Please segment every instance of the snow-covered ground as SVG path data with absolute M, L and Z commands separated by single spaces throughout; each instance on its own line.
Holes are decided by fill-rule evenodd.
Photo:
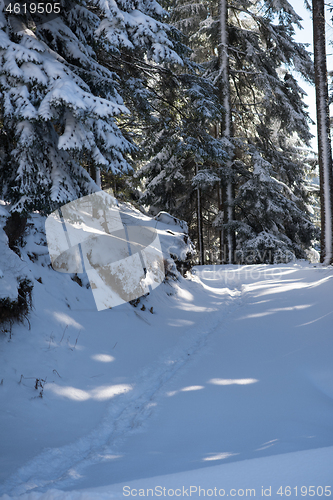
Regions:
M 35 279 L 33 309 L 29 324 L 13 326 L 12 338 L 0 336 L 0 498 L 65 500 L 144 496 L 252 496 L 269 496 L 273 497 L 292 496 L 331 496 L 333 475 L 333 330 L 332 325 L 333 269 L 301 262 L 285 265 L 197 267 L 193 278 L 163 283 L 135 307 L 129 304 L 98 312 L 90 290 L 49 268 L 47 255 L 41 255 L 37 261 L 27 263 Z M 48 251 L 41 244 L 39 254 Z

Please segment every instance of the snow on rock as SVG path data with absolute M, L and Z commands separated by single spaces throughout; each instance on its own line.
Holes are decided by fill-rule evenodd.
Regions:
M 44 265 L 50 265 L 45 236 L 45 218 L 36 213 L 31 215 L 32 228 L 26 238 L 26 243 L 22 252 L 22 259 L 8 248 L 8 239 L 2 228 L 9 214 L 4 206 L 0 204 L 0 243 L 2 251 L 0 255 L 0 298 L 8 297 L 12 300 L 17 299 L 19 281 L 25 278 L 31 277 L 29 266 L 32 260 L 42 259 Z M 186 222 L 178 220 L 165 212 L 161 212 L 158 216 L 153 219 L 144 215 L 129 204 L 123 203 L 120 207 L 123 222 L 140 226 L 152 226 L 156 227 L 166 261 L 172 257 L 181 262 L 186 260 L 189 254 L 193 253 L 193 245 L 187 234 L 187 227 Z M 86 285 L 88 281 L 85 277 L 81 272 L 80 278 Z M 172 259 L 169 263 L 174 266 Z M 172 224 L 172 231 L 168 228 Z
M 0 201 L 0 217 L 5 217 L 6 219 L 9 215 L 8 211 L 6 210 L 5 205 L 3 205 Z
M 0 300 L 7 298 L 14 302 L 18 297 L 18 288 L 20 283 L 25 279 L 30 279 L 31 275 L 27 266 L 19 257 L 19 256 L 8 247 L 8 238 L 3 229 L 6 222 L 6 219 L 9 215 L 7 211 L 3 205 L 0 205 Z
M 188 231 L 188 227 L 186 222 L 179 219 L 173 216 L 166 212 L 162 211 L 155 216 L 155 220 L 156 220 L 165 224 L 171 224 L 169 225 L 179 226 L 183 231 L 187 233 Z
M 187 262 L 190 257 L 194 255 L 195 251 L 194 246 L 188 235 L 188 227 L 186 222 L 178 219 L 166 212 L 162 211 L 154 217 L 157 222 L 158 220 L 157 228 L 162 247 L 165 251 L 167 260 L 171 256 L 178 264 Z

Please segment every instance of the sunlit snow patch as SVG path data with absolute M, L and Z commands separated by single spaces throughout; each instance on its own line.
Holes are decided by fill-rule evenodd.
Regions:
M 258 381 L 259 380 L 250 378 L 246 379 L 221 379 L 217 378 L 209 380 L 209 383 L 216 385 L 245 385 L 252 384 L 258 382 Z
M 164 269 L 162 252 L 160 242 L 155 228 L 143 225 L 142 221 L 131 217 L 127 214 L 122 213 L 115 198 L 106 192 L 100 191 L 67 204 L 51 214 L 47 219 L 45 224 L 48 247 L 53 269 L 65 273 L 87 273 L 97 308 L 101 310 L 119 305 L 134 300 L 156 288 L 164 279 Z
M 105 354 L 94 354 L 96 355 L 92 355 L 91 357 L 93 360 L 105 363 L 111 362 L 115 360 L 116 359 L 112 356 Z
M 61 386 L 55 383 L 48 383 L 46 390 L 64 398 L 69 399 L 75 401 L 86 401 L 92 399 L 98 401 L 103 401 L 111 399 L 120 394 L 126 393 L 132 390 L 132 386 L 128 384 L 121 384 L 106 386 L 102 386 L 96 387 L 89 391 L 70 386 Z
M 238 455 L 238 453 L 234 453 L 224 452 L 225 453 L 209 454 L 207 457 L 203 458 L 203 461 L 211 461 L 222 460 L 228 458 L 232 456 Z

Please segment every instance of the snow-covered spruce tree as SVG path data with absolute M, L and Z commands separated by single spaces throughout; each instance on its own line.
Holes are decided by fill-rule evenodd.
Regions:
M 305 47 L 293 41 L 294 25 L 299 25 L 300 19 L 287 1 L 277 2 L 250 2 L 246 0 L 228 1 L 228 54 L 232 133 L 227 146 L 233 151 L 232 171 L 223 165 L 218 174 L 221 186 L 216 181 L 216 192 L 220 191 L 223 199 L 219 201 L 217 195 L 214 207 L 218 204 L 224 209 L 216 220 L 216 227 L 225 232 L 235 230 L 237 243 L 236 260 L 242 262 L 257 262 L 256 252 L 260 254 L 259 260 L 268 261 L 281 258 L 281 247 L 285 258 L 304 256 L 304 251 L 311 243 L 314 233 L 314 229 L 307 206 L 310 194 L 305 181 L 306 173 L 300 148 L 309 144 L 310 136 L 308 125 L 309 119 L 303 99 L 304 94 L 293 75 L 295 71 L 308 81 L 313 82 L 313 65 Z M 201 3 L 200 7 L 185 0 L 178 0 L 176 7 L 179 18 L 176 26 L 186 28 L 196 61 L 206 66 L 206 75 L 218 90 L 223 77 L 223 68 L 221 64 L 221 2 L 217 0 Z M 231 179 L 235 186 L 235 220 L 226 222 L 225 204 L 227 186 Z M 216 135 L 223 141 L 223 125 Z M 223 91 L 220 98 L 223 103 Z
M 12 209 L 17 211 L 37 209 L 48 211 L 61 204 L 97 189 L 90 175 L 99 168 L 116 173 L 129 171 L 128 154 L 136 149 L 128 136 L 119 128 L 117 120 L 129 111 L 124 104 L 119 78 L 110 63 L 111 56 L 115 59 L 120 57 L 123 51 L 134 54 L 139 58 L 140 63 L 150 59 L 157 67 L 162 61 L 179 62 L 179 58 L 174 50 L 168 36 L 168 26 L 158 19 L 164 14 L 159 4 L 152 0 L 133 1 L 82 1 L 72 2 L 70 10 L 66 8 L 66 1 L 61 1 L 61 13 L 41 24 L 35 20 L 28 26 L 19 18 L 6 12 L 4 2 L 1 2 L 0 23 L 0 95 L 1 121 L 0 136 L 2 155 L 0 176 L 2 196 L 13 204 Z
M 176 217 L 187 220 L 191 239 L 197 243 L 199 261 L 203 261 L 202 227 L 206 222 L 206 206 L 210 207 L 209 190 L 214 175 L 214 168 L 225 164 L 227 157 L 223 144 L 210 133 L 213 124 L 221 121 L 221 107 L 211 83 L 202 76 L 203 68 L 191 61 L 189 48 L 184 45 L 184 37 L 177 29 L 172 29 L 172 38 L 183 63 L 176 65 L 164 64 L 163 70 L 145 66 L 146 75 L 140 76 L 144 101 L 150 112 L 149 116 L 141 125 L 135 124 L 142 138 L 142 151 L 146 154 L 142 159 L 142 166 L 135 175 L 143 184 L 144 194 L 141 201 L 148 205 L 153 213 L 162 210 L 166 210 Z M 203 175 L 206 179 L 204 187 L 200 180 Z M 132 109 L 133 104 L 126 100 L 126 105 Z M 213 221 L 217 212 L 210 217 Z

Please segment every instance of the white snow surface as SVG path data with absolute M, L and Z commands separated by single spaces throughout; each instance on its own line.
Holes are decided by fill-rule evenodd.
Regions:
M 29 238 L 24 255 L 34 277 L 34 307 L 28 324 L 14 326 L 11 338 L 0 336 L 0 499 L 49 500 L 97 500 L 138 496 L 200 496 L 217 496 L 250 496 L 245 489 L 255 489 L 255 496 L 286 497 L 278 494 L 279 486 L 292 488 L 291 496 L 312 496 L 310 486 L 314 487 L 316 496 L 327 496 L 332 489 L 333 469 L 333 353 L 332 316 L 333 268 L 299 261 L 292 264 L 252 266 L 215 266 L 197 267 L 193 276 L 163 283 L 135 307 L 129 304 L 98 312 L 90 290 L 50 268 L 46 246 L 34 244 L 37 233 Z M 39 259 L 31 262 L 27 255 L 35 246 L 39 248 Z M 160 221 L 159 233 L 169 234 Z M 301 487 L 307 487 L 306 495 L 301 494 Z
M 3 229 L 6 223 L 6 220 L 9 214 L 5 207 L 0 204 L 0 300 L 8 298 L 12 301 L 18 300 L 18 292 L 19 282 L 25 279 L 30 279 L 31 277 L 29 269 L 25 262 L 24 262 L 8 247 L 8 238 Z

